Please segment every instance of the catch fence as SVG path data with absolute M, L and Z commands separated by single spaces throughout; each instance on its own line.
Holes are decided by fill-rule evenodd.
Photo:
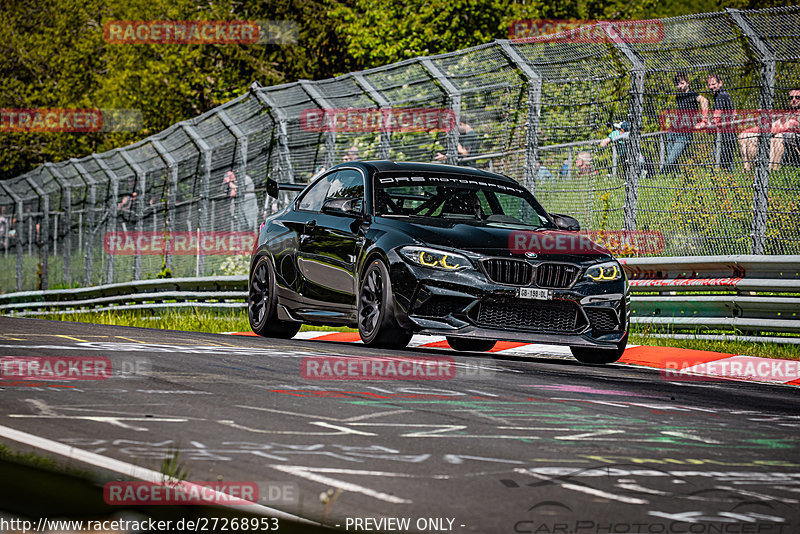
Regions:
M 305 183 L 317 172 L 349 158 L 436 161 L 481 167 L 511 176 L 530 188 L 549 211 L 572 215 L 589 231 L 660 232 L 660 248 L 639 249 L 635 240 L 618 240 L 618 256 L 682 256 L 732 254 L 800 254 L 800 146 L 791 129 L 783 134 L 768 127 L 740 141 L 739 132 L 754 125 L 752 115 L 742 114 L 734 128 L 711 127 L 694 118 L 688 132 L 664 121 L 676 107 L 676 78 L 682 78 L 715 108 L 707 82 L 710 74 L 720 77 L 737 110 L 794 110 L 788 95 L 800 85 L 800 7 L 759 10 L 735 10 L 644 22 L 661 27 L 658 40 L 619 39 L 615 23 L 600 23 L 589 39 L 566 35 L 523 41 L 503 40 L 452 53 L 409 60 L 332 79 L 262 87 L 255 82 L 245 94 L 194 119 L 184 121 L 128 147 L 58 163 L 48 163 L 24 175 L 0 181 L 0 290 L 4 292 L 117 283 L 163 276 L 167 267 L 175 277 L 234 275 L 246 273 L 245 253 L 261 220 L 287 203 L 287 196 L 274 203 L 265 193 L 266 176 L 285 182 Z M 369 116 L 388 121 L 375 128 Z M 611 133 L 615 142 L 602 141 Z

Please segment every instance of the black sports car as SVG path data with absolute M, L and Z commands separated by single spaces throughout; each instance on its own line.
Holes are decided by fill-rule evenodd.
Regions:
M 252 330 L 261 336 L 292 337 L 303 324 L 357 327 L 364 344 L 385 347 L 405 347 L 414 333 L 445 336 L 453 349 L 468 351 L 489 351 L 500 340 L 567 345 L 578 360 L 585 363 L 609 363 L 617 360 L 626 346 L 628 328 L 629 286 L 623 270 L 607 250 L 589 241 L 579 230 L 576 219 L 547 213 L 528 190 L 509 177 L 470 168 L 447 165 L 382 161 L 355 161 L 337 165 L 314 178 L 307 186 L 268 183 L 268 193 L 275 197 L 280 189 L 303 190 L 288 207 L 265 220 L 251 259 L 248 312 Z

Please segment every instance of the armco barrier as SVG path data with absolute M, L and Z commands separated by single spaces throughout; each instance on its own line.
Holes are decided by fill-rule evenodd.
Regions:
M 706 256 L 675 258 L 633 258 L 621 260 L 630 280 L 632 293 L 631 319 L 634 324 L 652 326 L 654 330 L 682 331 L 731 330 L 750 333 L 769 332 L 800 333 L 800 256 L 739 255 L 735 256 Z
M 195 278 L 171 278 L 112 284 L 86 288 L 40 291 L 29 291 L 0 295 L 0 313 L 18 316 L 31 316 L 51 314 L 63 314 L 88 311 L 125 310 L 198 307 L 209 308 L 245 308 L 247 293 L 247 276 L 222 276 Z
M 751 334 L 772 333 L 787 333 L 800 334 L 800 256 L 743 255 L 620 259 L 630 279 L 632 295 L 631 320 L 634 325 L 650 325 L 653 330 L 671 333 L 681 331 L 734 331 Z M 247 296 L 247 276 L 197 277 L 139 281 L 78 289 L 22 292 L 0 295 L 0 313 L 19 316 L 30 316 L 95 311 L 200 307 L 207 308 L 245 308 Z

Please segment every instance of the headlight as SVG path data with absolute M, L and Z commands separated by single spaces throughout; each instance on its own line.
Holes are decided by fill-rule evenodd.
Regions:
M 407 259 L 413 263 L 422 266 L 441 270 L 452 271 L 456 271 L 470 267 L 472 265 L 465 256 L 458 254 L 429 248 L 410 246 L 400 248 L 400 253 Z
M 607 262 L 590 266 L 587 270 L 585 276 L 594 281 L 613 281 L 622 279 L 624 274 L 620 264 L 615 261 Z

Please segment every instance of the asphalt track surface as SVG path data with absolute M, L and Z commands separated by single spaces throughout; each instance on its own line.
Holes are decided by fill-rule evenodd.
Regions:
M 440 532 L 603 534 L 614 533 L 800 533 L 800 391 L 797 387 L 729 381 L 668 381 L 655 369 L 617 365 L 585 366 L 571 359 L 546 355 L 525 358 L 418 348 L 399 351 L 378 350 L 352 344 L 245 337 L 82 324 L 2 317 L 0 321 L 0 356 L 106 357 L 116 372 L 106 380 L 40 382 L 3 378 L 0 382 L 0 426 L 157 471 L 164 457 L 176 453 L 190 480 L 255 481 L 263 488 L 259 504 L 351 531 Z M 414 357 L 454 358 L 455 376 L 444 380 L 318 380 L 302 376 L 303 358 L 347 356 L 385 362 Z M 270 500 L 265 487 L 298 489 L 298 495 Z M 0 442 L 16 450 L 30 450 L 29 446 L 0 436 Z M 393 518 L 392 522 L 363 522 L 367 519 Z M 325 503 L 320 494 L 333 490 Z

